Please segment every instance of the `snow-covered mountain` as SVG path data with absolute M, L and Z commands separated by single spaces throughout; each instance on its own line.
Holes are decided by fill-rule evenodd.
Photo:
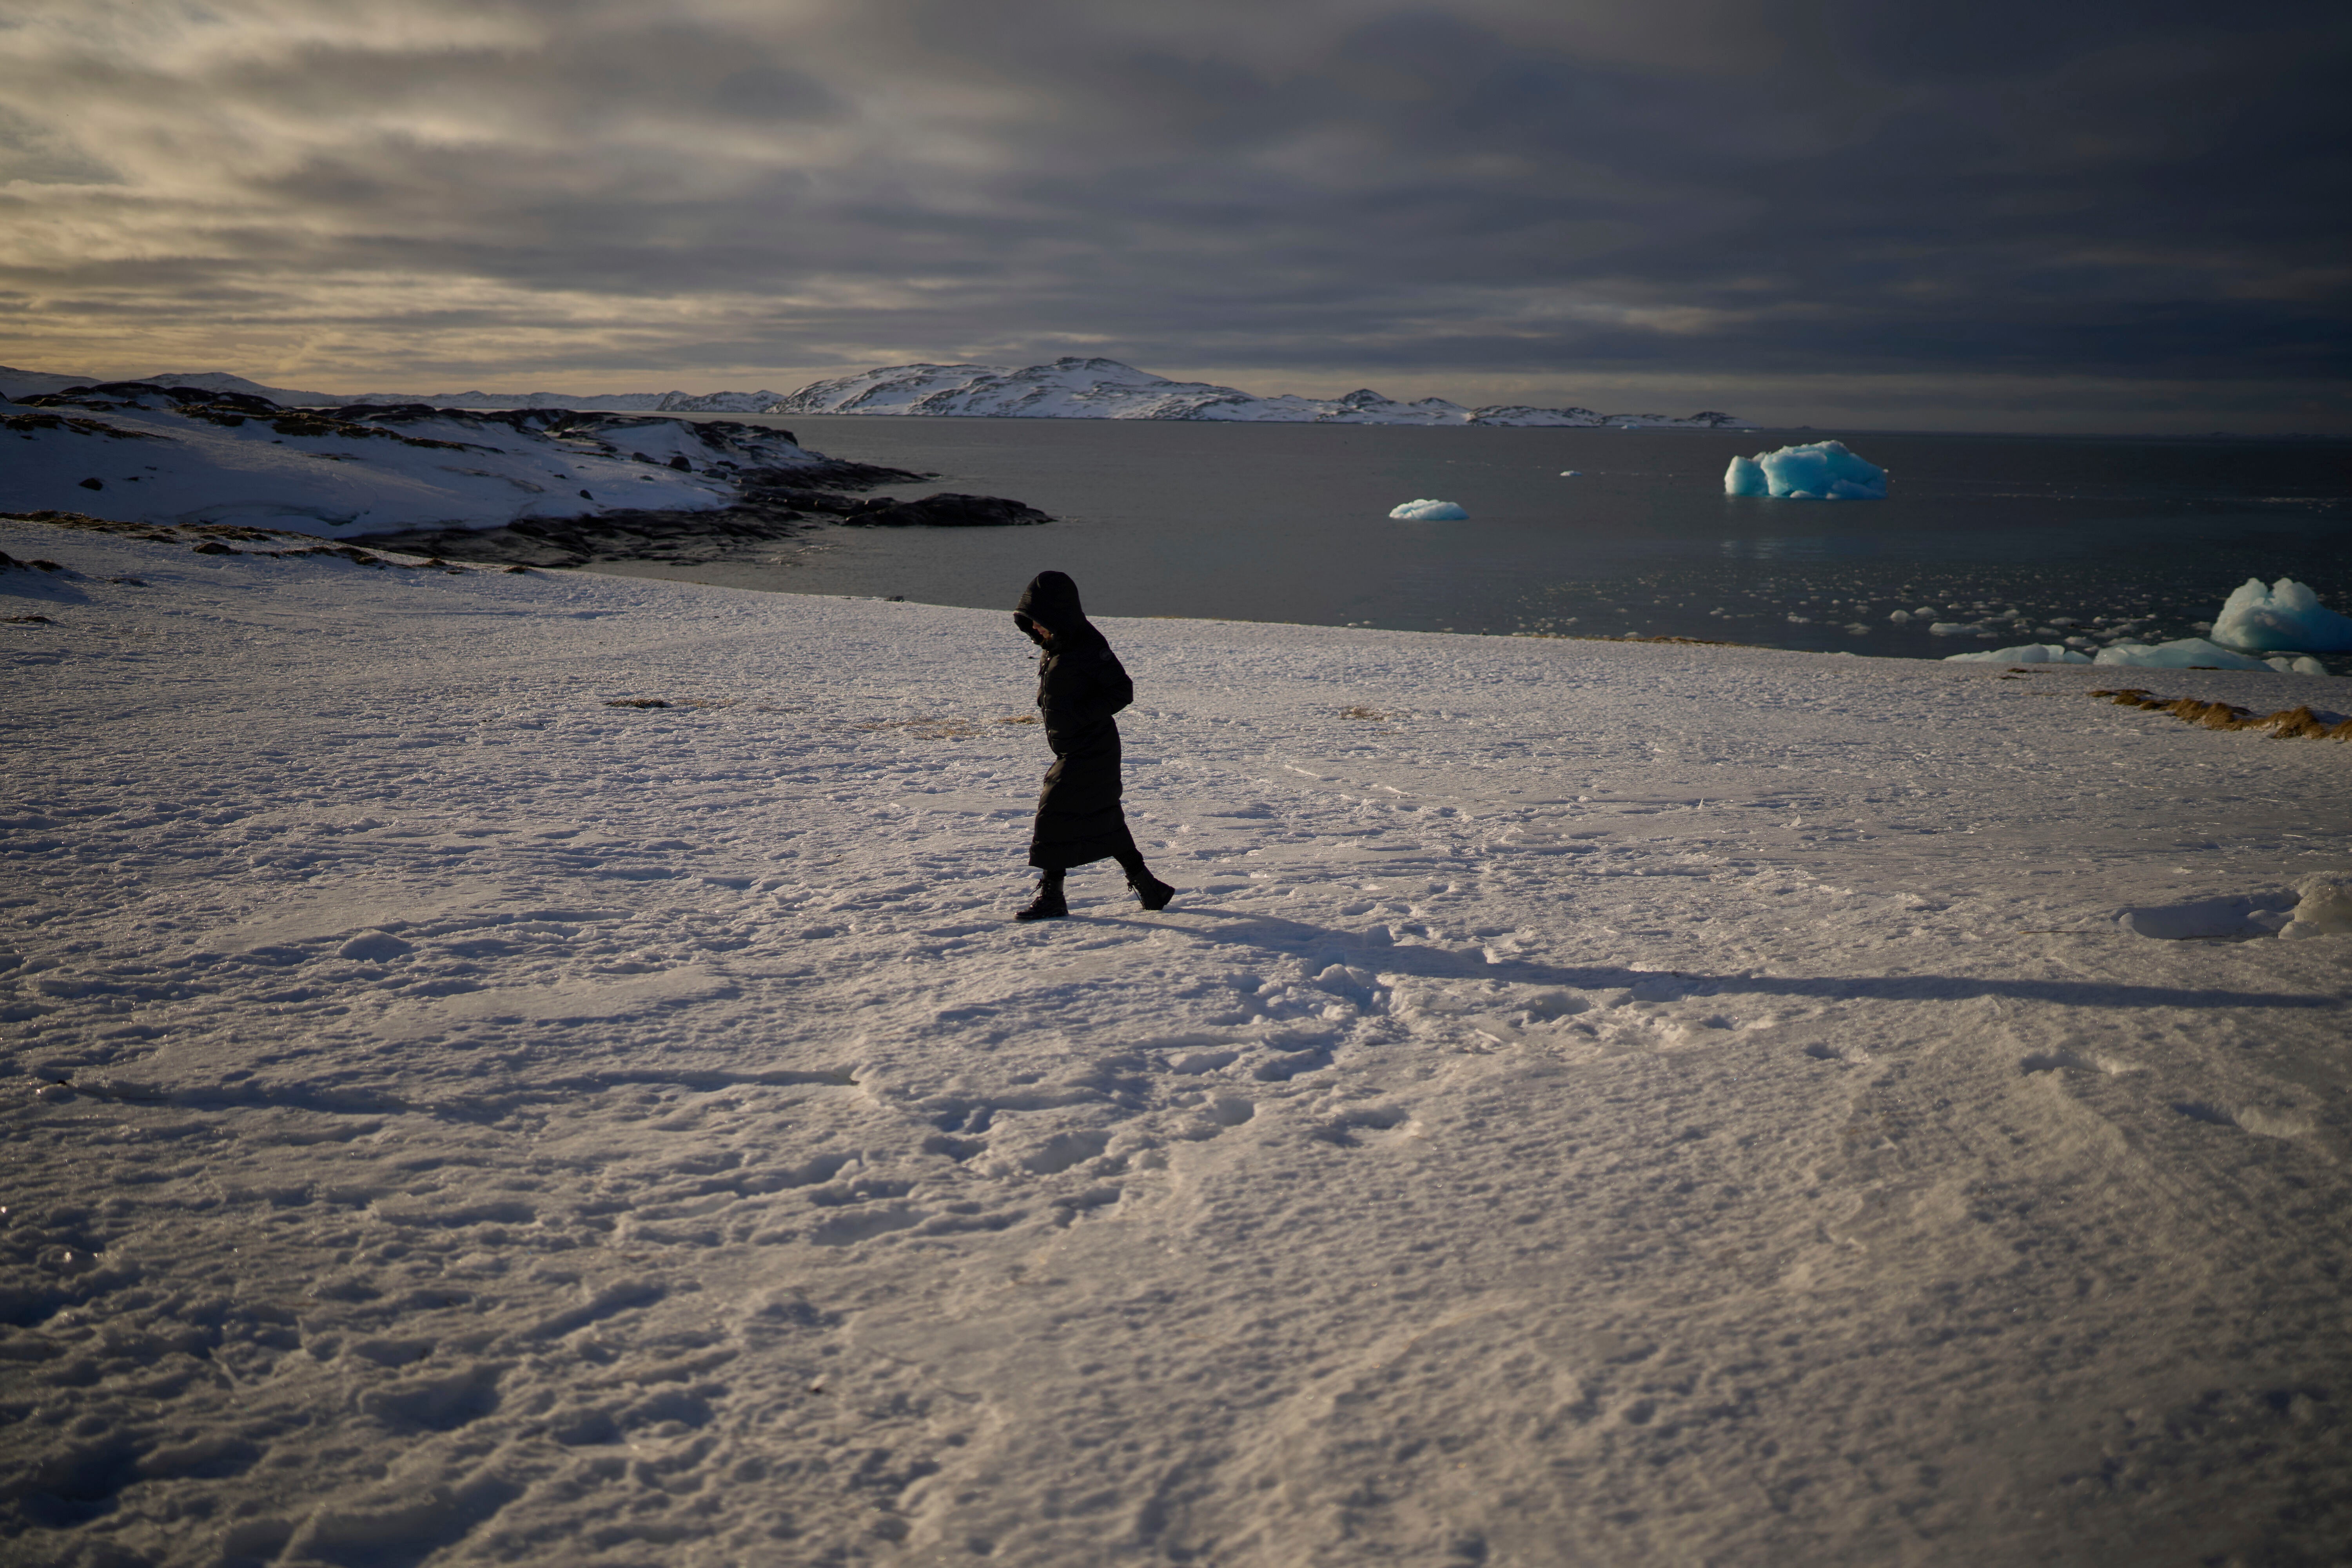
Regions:
M 763 390 L 751 393 L 721 392 L 704 395 L 691 395 L 675 391 L 661 395 L 653 406 L 655 412 L 738 413 L 772 413 L 784 399 L 784 395 Z
M 1332 400 L 1286 395 L 1264 396 L 1213 384 L 1178 382 L 1106 359 L 1066 356 L 1049 363 L 1016 369 L 976 364 L 914 364 L 887 367 L 816 382 L 766 408 L 769 413 L 1220 421 L 1433 426 L 1516 426 L 1719 428 L 1744 425 L 1735 416 L 1709 411 L 1682 418 L 1652 414 L 1604 415 L 1580 407 L 1546 408 L 1517 405 L 1468 408 L 1436 396 L 1404 403 L 1364 388 Z
M 890 366 L 812 383 L 794 392 L 639 393 L 584 396 L 557 393 L 332 394 L 268 386 L 223 372 L 145 377 L 145 384 L 264 397 L 286 406 L 337 406 L 353 404 L 425 404 L 440 408 L 688 413 L 817 414 L 1234 421 L 1397 426 L 1456 426 L 1714 429 L 1747 427 L 1748 421 L 1714 410 L 1679 417 L 1655 414 L 1601 414 L 1587 408 L 1498 405 L 1469 408 L 1435 396 L 1405 403 L 1363 388 L 1334 399 L 1260 395 L 1213 384 L 1173 381 L 1108 359 L 1068 356 L 1045 364 L 1017 368 L 963 363 Z M 0 367 L 0 397 L 52 394 L 98 380 Z
M 616 510 L 712 510 L 734 503 L 744 469 L 808 470 L 814 484 L 832 465 L 781 431 L 728 422 L 596 412 L 520 410 L 497 414 L 422 406 L 352 405 L 326 411 L 284 407 L 256 395 L 121 382 L 70 394 L 29 394 L 0 409 L 0 510 L 89 511 L 128 521 L 282 527 L 338 537 L 431 526 L 489 528 L 535 517 L 569 519 Z

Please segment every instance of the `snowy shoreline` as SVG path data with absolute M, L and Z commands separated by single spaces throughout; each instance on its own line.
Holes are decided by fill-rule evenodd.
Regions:
M 2306 877 L 2352 871 L 2344 745 L 2205 730 L 2091 698 L 2119 671 L 1208 621 L 1104 620 L 1140 691 L 1127 731 L 1130 817 L 1177 903 L 1141 916 L 1107 872 L 1074 874 L 1072 922 L 1016 929 L 1025 816 L 1042 767 L 1027 649 L 1003 614 L 598 577 L 243 554 L 0 521 L 0 552 L 61 569 L 0 571 L 9 753 L 2 969 L 12 1184 L 0 1237 L 0 1531 L 28 1558 L 150 1563 L 411 1561 L 1321 1563 L 2295 1560 L 2336 1552 L 2352 1521 L 2352 1365 L 2340 1271 L 2352 1230 L 2351 935 L 2270 936 Z M 2164 670 L 2161 695 L 2284 709 L 2325 684 L 2286 674 Z

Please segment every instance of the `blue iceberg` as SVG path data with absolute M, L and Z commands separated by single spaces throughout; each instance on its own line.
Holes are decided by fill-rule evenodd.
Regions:
M 1726 495 L 1805 500 L 1885 499 L 1887 489 L 1886 471 L 1853 454 L 1842 442 L 1832 440 L 1786 447 L 1750 458 L 1734 458 L 1725 474 Z
M 2309 586 L 2283 577 L 2268 588 L 2258 579 L 2251 579 L 2231 593 L 2210 629 L 2213 641 L 2234 647 L 2259 651 L 2289 650 L 2300 652 L 2352 650 L 2352 618 L 2324 606 Z
M 1404 521 L 1467 521 L 1469 513 L 1457 503 L 1434 500 L 1417 500 L 1396 506 L 1389 514 L 1390 519 Z

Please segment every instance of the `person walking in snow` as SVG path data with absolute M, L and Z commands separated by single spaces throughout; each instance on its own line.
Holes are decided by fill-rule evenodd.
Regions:
M 1132 682 L 1106 639 L 1085 617 L 1075 582 L 1065 574 L 1047 570 L 1031 580 L 1013 614 L 1015 624 L 1042 650 L 1037 702 L 1055 760 L 1045 775 L 1028 860 L 1043 873 L 1036 897 L 1014 917 L 1023 921 L 1066 917 L 1064 877 L 1068 868 L 1108 858 L 1118 860 L 1144 910 L 1165 908 L 1176 890 L 1152 875 L 1134 842 L 1121 810 L 1120 738 L 1113 715 L 1133 700 Z

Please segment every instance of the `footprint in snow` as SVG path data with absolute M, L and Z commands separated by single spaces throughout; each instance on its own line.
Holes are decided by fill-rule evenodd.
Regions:
M 1339 1147 L 1359 1147 L 1366 1141 L 1358 1134 L 1367 1131 L 1382 1132 L 1403 1129 L 1406 1136 L 1412 1136 L 1412 1121 L 1409 1112 L 1395 1107 L 1367 1107 L 1351 1109 L 1328 1119 L 1308 1131 L 1309 1138 Z
M 1239 1096 L 1219 1094 L 1198 1106 L 1192 1122 L 1177 1131 L 1176 1136 L 1187 1142 L 1204 1142 L 1218 1136 L 1228 1129 L 1244 1124 L 1255 1117 L 1256 1108 L 1254 1102 Z
M 2134 1070 L 2130 1066 L 2110 1058 L 2086 1055 L 2069 1050 L 2062 1049 L 2031 1054 L 2020 1059 L 2020 1073 L 2026 1076 L 2070 1070 L 2095 1071 L 2110 1075 L 2118 1075 Z
M 2245 940 L 2275 934 L 2294 920 L 2298 896 L 2290 890 L 2252 895 L 2214 897 L 2171 905 L 2126 909 L 2117 915 L 2117 925 L 2134 934 L 2160 941 Z
M 2315 1124 L 2310 1115 L 2291 1110 L 2272 1111 L 2254 1107 L 2230 1107 L 2208 1101 L 2193 1100 L 2172 1103 L 2171 1110 L 2190 1121 L 2211 1125 L 2232 1127 L 2264 1137 L 2291 1138 L 2312 1132 Z

